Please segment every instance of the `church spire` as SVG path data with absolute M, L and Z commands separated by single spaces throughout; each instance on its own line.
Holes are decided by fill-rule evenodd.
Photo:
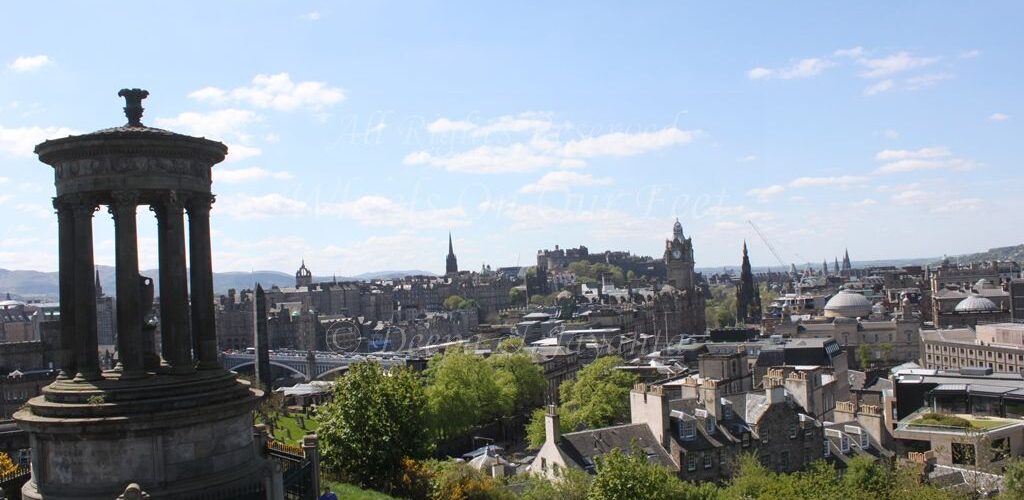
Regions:
M 458 270 L 457 259 L 454 252 L 453 245 L 452 235 L 449 230 L 449 245 L 448 254 L 446 260 L 446 274 L 451 275 L 458 274 Z
M 99 274 L 98 269 L 95 272 L 95 294 L 97 298 L 103 297 L 103 292 Z
M 673 229 L 673 235 L 674 239 L 679 241 L 683 241 L 684 237 L 683 230 L 681 223 L 677 217 L 674 224 Z

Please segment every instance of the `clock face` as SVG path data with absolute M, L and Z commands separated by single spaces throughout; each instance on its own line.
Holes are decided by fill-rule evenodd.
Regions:
M 672 256 L 677 259 L 681 258 L 682 254 L 682 253 L 679 249 L 675 249 L 672 253 Z

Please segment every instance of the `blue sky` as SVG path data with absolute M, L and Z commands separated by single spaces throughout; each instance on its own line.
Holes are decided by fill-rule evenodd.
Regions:
M 854 260 L 964 253 L 1019 243 L 1024 210 L 1021 198 L 1021 5 L 1013 2 L 960 3 L 946 2 L 777 3 L 673 2 L 660 3 L 520 2 L 486 6 L 475 2 L 366 2 L 71 3 L 23 2 L 5 6 L 0 28 L 0 206 L 8 216 L 0 231 L 0 266 L 5 269 L 56 269 L 55 217 L 51 214 L 52 172 L 30 153 L 37 141 L 123 124 L 118 88 L 147 87 L 145 124 L 225 141 L 231 158 L 215 168 L 214 259 L 218 271 L 259 269 L 294 270 L 302 257 L 318 276 L 390 269 L 443 270 L 449 228 L 463 269 L 533 263 L 536 249 L 580 245 L 658 255 L 677 215 L 694 241 L 698 266 L 737 265 L 743 238 L 750 242 L 753 265 L 777 265 L 747 221 L 754 220 L 789 263 L 831 259 L 848 247 Z M 96 214 L 97 263 L 113 264 L 112 223 L 104 212 Z M 155 266 L 155 226 L 149 211 L 140 211 L 142 266 Z

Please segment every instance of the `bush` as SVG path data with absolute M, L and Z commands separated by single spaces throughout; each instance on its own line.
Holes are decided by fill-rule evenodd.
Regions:
M 923 415 L 913 423 L 923 425 L 929 425 L 953 427 L 969 428 L 973 426 L 969 420 L 956 416 L 931 412 Z

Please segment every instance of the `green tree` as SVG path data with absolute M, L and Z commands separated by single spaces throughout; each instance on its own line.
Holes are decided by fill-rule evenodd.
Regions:
M 629 392 L 638 379 L 635 375 L 615 368 L 625 363 L 620 356 L 605 356 L 596 360 L 579 371 L 575 380 L 566 380 L 560 387 L 560 396 L 562 404 L 558 409 L 561 432 L 570 432 L 580 427 L 593 428 L 612 425 L 628 418 L 629 410 Z M 531 448 L 538 448 L 543 444 L 545 437 L 545 415 L 546 409 L 534 410 L 531 420 L 527 425 L 527 440 Z
M 723 327 L 734 326 L 736 323 L 736 316 L 735 312 L 724 308 L 718 308 L 716 314 L 716 321 L 719 327 Z
M 584 500 L 588 498 L 593 481 L 593 476 L 579 469 L 570 467 L 563 469 L 557 481 L 551 481 L 541 475 L 532 475 L 526 479 L 526 483 L 523 487 L 521 498 L 525 500 Z
M 588 497 L 592 500 L 617 500 L 637 498 L 648 499 L 683 499 L 690 498 L 690 487 L 672 475 L 668 469 L 658 464 L 648 463 L 642 450 L 636 450 L 632 453 L 628 454 L 616 449 L 599 457 L 597 464 L 597 474 L 593 481 Z
M 525 343 L 523 337 L 513 336 L 502 339 L 497 346 L 497 351 L 504 353 L 513 353 L 522 352 Z
M 873 354 L 871 348 L 869 344 L 860 344 L 857 348 L 857 354 L 860 367 L 865 368 L 871 366 L 873 363 Z
M 428 435 L 422 431 L 427 425 L 427 402 L 421 381 L 415 373 L 405 369 L 396 369 L 386 373 L 377 362 L 354 363 L 335 386 L 333 400 L 318 407 L 317 415 L 320 425 L 318 432 L 324 468 L 338 474 L 347 481 L 366 487 L 389 490 L 401 473 L 403 457 L 424 458 L 429 452 Z
M 494 417 L 509 413 L 512 407 L 509 400 L 504 399 L 495 377 L 495 371 L 482 357 L 458 348 L 453 348 L 431 358 L 426 373 L 428 381 L 426 391 L 427 399 L 434 430 L 439 438 L 444 438 L 459 434 L 474 425 Z
M 516 287 L 509 290 L 509 302 L 511 306 L 516 307 L 520 307 L 526 305 L 526 295 L 525 291 L 521 288 Z
M 450 311 L 473 309 L 477 308 L 477 302 L 471 299 L 466 299 L 458 295 L 452 295 L 445 299 L 443 306 L 445 310 Z
M 999 498 L 1008 500 L 1013 499 L 1020 499 L 1024 498 L 1024 462 L 1018 459 L 1011 462 L 1006 468 L 1004 474 L 1003 488 L 1000 494 Z
M 542 368 L 538 364 L 534 363 L 529 355 L 520 350 L 519 352 L 494 354 L 485 361 L 494 369 L 495 382 L 498 386 L 501 402 L 499 406 L 518 410 L 535 407 L 542 403 L 544 391 L 547 384 Z

